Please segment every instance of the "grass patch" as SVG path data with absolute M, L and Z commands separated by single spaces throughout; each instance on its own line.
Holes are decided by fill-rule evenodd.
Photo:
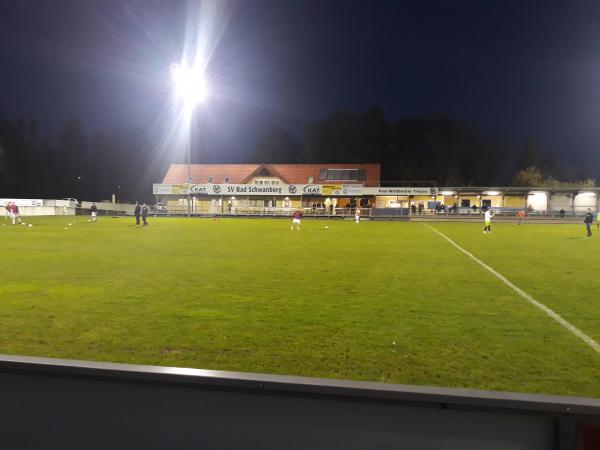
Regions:
M 33 227 L 0 226 L 4 255 L 0 264 L 0 352 L 15 354 L 379 381 L 414 384 L 592 396 L 600 397 L 600 355 L 519 296 L 420 223 L 304 221 L 302 232 L 290 232 L 288 220 L 204 219 L 151 218 L 149 228 L 131 226 L 131 220 L 103 218 L 97 223 L 88 223 L 86 218 L 32 218 Z M 434 226 L 596 340 L 600 340 L 599 280 L 593 271 L 600 261 L 600 233 L 588 240 L 581 225 L 530 225 L 497 224 L 491 235 L 483 235 L 480 224 L 438 223 Z

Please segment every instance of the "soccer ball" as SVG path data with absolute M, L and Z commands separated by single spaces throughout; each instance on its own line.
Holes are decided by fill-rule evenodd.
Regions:
M 72 226 L 72 223 L 68 223 L 69 226 Z
M 22 222 L 21 224 L 22 226 L 26 225 L 26 223 Z
M 32 227 L 32 224 L 27 225 L 30 227 Z
M 326 226 L 325 225 L 325 229 L 328 229 L 330 227 Z

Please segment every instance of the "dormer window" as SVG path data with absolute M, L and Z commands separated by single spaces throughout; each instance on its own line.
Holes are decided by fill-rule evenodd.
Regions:
M 321 169 L 320 172 L 319 177 L 321 180 L 350 181 L 366 181 L 366 169 Z
M 214 177 L 210 176 L 208 178 L 208 183 L 213 183 L 213 178 Z

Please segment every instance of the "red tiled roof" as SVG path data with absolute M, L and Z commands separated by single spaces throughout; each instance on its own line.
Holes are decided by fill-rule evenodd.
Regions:
M 191 164 L 192 183 L 208 183 L 208 178 L 212 177 L 212 183 L 224 183 L 225 177 L 229 177 L 229 184 L 245 184 L 264 168 L 273 176 L 279 177 L 288 184 L 308 184 L 308 177 L 312 175 L 314 184 L 363 184 L 367 186 L 379 186 L 380 176 L 380 164 Z M 366 181 L 348 180 L 319 180 L 320 169 L 366 169 Z M 181 184 L 186 182 L 187 176 L 187 164 L 171 164 L 163 179 L 162 184 Z

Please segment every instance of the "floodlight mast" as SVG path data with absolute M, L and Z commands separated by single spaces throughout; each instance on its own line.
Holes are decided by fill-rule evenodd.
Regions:
M 188 186 L 187 211 L 188 217 L 191 217 L 192 208 L 191 203 L 191 183 L 192 179 L 191 170 L 191 119 L 196 106 L 206 99 L 207 91 L 201 70 L 195 68 L 191 68 L 184 64 L 173 64 L 171 67 L 171 73 L 176 97 L 182 102 L 184 110 L 185 118 L 189 117 L 190 128 L 187 142 L 187 178 L 186 183 Z

